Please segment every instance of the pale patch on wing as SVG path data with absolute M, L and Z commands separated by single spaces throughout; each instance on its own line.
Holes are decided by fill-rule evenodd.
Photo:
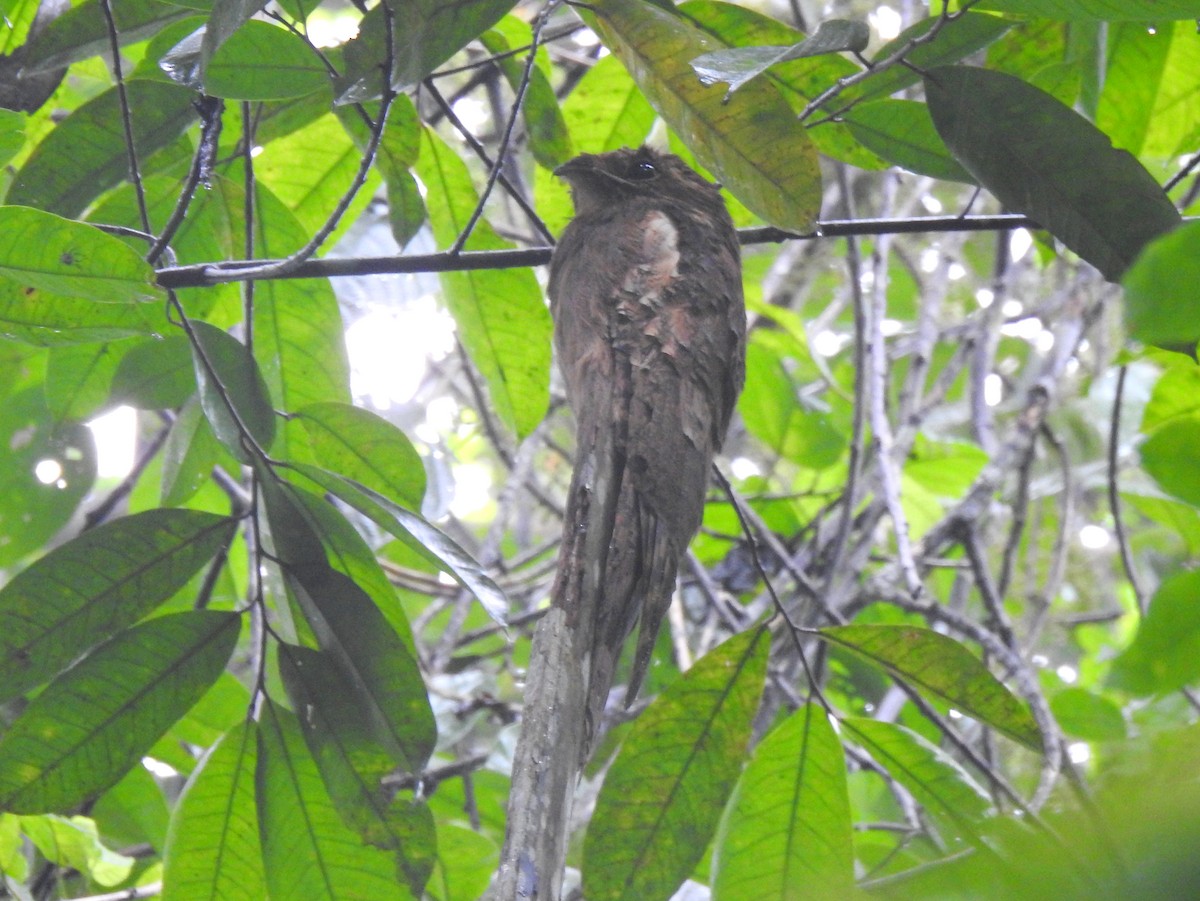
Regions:
M 678 232 L 668 216 L 659 209 L 648 213 L 637 226 L 642 238 L 640 258 L 629 271 L 622 287 L 628 294 L 641 298 L 643 303 L 651 299 L 657 299 L 670 282 L 678 275 L 679 252 L 678 247 Z

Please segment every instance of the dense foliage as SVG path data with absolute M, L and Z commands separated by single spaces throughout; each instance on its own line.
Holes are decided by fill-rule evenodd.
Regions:
M 0 154 L 0 895 L 41 900 L 128 888 L 127 898 L 479 898 L 499 860 L 530 628 L 547 601 L 568 473 L 571 420 L 552 376 L 542 265 L 571 208 L 551 170 L 574 154 L 654 141 L 696 162 L 722 183 L 742 234 L 750 335 L 747 382 L 700 535 L 693 544 L 640 706 L 612 714 L 580 787 L 569 867 L 588 899 L 669 899 L 683 883 L 717 898 L 1197 898 L 1200 758 L 1200 366 L 1200 222 L 1200 0 L 983 0 L 953 4 L 593 0 L 588 5 L 484 0 L 309 5 L 303 0 L 1 0 Z M 101 472 L 115 439 L 87 425 L 137 410 L 133 461 Z

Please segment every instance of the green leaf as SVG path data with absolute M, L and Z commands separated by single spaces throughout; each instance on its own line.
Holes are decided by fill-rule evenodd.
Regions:
M 87 817 L 80 816 L 66 817 L 48 815 L 19 817 L 23 832 L 47 860 L 66 868 L 76 869 L 90 879 L 104 886 L 115 886 L 127 880 L 137 862 L 134 858 L 119 854 L 106 847 L 99 836 L 96 822 Z
M 180 411 L 171 427 L 163 453 L 161 502 L 163 506 L 180 506 L 190 499 L 211 474 L 221 457 L 221 448 L 203 412 L 198 397 L 194 397 Z
M 315 402 L 350 402 L 349 365 L 344 339 L 344 328 L 336 296 L 327 279 L 271 280 L 257 284 L 253 316 L 254 355 L 272 400 L 284 411 L 293 412 Z M 284 257 L 307 241 L 307 232 L 294 215 L 261 183 L 257 189 L 255 247 L 265 257 Z M 296 448 L 291 428 L 281 430 L 274 449 L 282 458 L 292 459 L 305 450 L 308 442 L 301 440 Z
M 266 384 L 254 358 L 246 346 L 221 329 L 203 321 L 192 321 L 191 328 L 198 346 L 193 346 L 195 369 L 203 409 L 217 438 L 238 458 L 248 462 L 253 457 L 243 444 L 243 429 L 263 452 L 270 448 L 275 434 L 275 415 Z
M 40 548 L 66 524 L 92 486 L 96 470 L 96 450 L 92 431 L 77 422 L 55 423 L 46 405 L 42 385 L 36 385 L 6 398 L 0 406 L 0 567 L 8 567 Z
M 208 62 L 204 77 L 205 92 L 213 96 L 234 100 L 278 100 L 294 98 L 317 92 L 325 87 L 330 76 L 319 57 L 297 36 L 283 28 L 263 21 L 253 20 L 246 22 L 219 47 Z
M 1154 432 L 1158 427 L 1179 419 L 1200 417 L 1200 367 L 1189 354 L 1157 354 L 1159 364 L 1163 367 L 1163 373 L 1155 383 L 1149 401 L 1145 406 L 1140 427 L 1141 432 L 1148 435 Z
M 56 346 L 112 340 L 137 335 L 155 334 L 167 327 L 162 305 L 134 303 L 98 303 L 78 297 L 65 297 L 22 286 L 8 279 L 0 278 L 0 337 L 39 346 Z
M 839 108 L 849 99 L 863 101 L 891 95 L 918 82 L 922 71 L 960 61 L 996 41 L 1012 27 L 1012 23 L 997 16 L 966 12 L 946 22 L 936 15 L 916 22 L 880 48 L 872 57 L 872 63 L 880 63 L 906 47 L 905 59 L 910 65 L 894 65 L 878 70 L 834 99 L 831 104 Z M 929 33 L 937 29 L 936 35 L 930 40 Z
M 100 0 L 85 0 L 54 19 L 30 44 L 23 63 L 32 73 L 56 69 L 93 56 L 110 52 L 111 38 Z M 194 14 L 182 5 L 152 0 L 110 0 L 119 43 L 125 45 L 144 40 L 169 24 Z
M 297 238 L 276 236 L 275 240 L 287 244 L 294 240 L 299 247 L 323 225 L 353 180 L 360 166 L 362 154 L 337 117 L 330 112 L 298 129 L 265 145 L 261 154 L 255 160 L 255 174 L 260 186 L 265 186 L 295 216 L 299 226 Z M 378 183 L 378 176 L 373 171 L 343 215 L 338 226 L 327 240 L 330 247 L 356 221 L 370 202 Z M 273 255 L 259 249 L 264 256 Z
M 499 21 L 514 6 L 514 0 L 458 0 L 448 3 L 443 0 L 409 0 L 393 5 L 394 66 L 392 70 L 392 87 L 401 94 L 417 84 L 472 40 Z M 386 57 L 386 23 L 382 7 L 376 7 L 363 18 L 359 26 L 358 37 L 345 46 L 346 67 L 344 76 L 337 80 L 338 103 L 345 104 L 375 99 L 380 95 L 383 67 Z
M 69 217 L 78 216 L 97 196 L 129 178 L 129 161 L 117 90 L 113 88 L 82 105 L 48 133 L 14 177 L 6 199 L 9 204 L 27 206 Z M 132 121 L 134 142 L 141 160 L 173 143 L 195 120 L 194 92 L 170 83 L 134 80 L 125 84 Z
M 735 636 L 702 658 L 684 677 L 667 689 L 636 721 L 607 774 L 583 844 L 583 887 L 588 900 L 669 898 L 700 861 L 716 827 L 723 808 L 736 782 L 765 678 L 770 634 L 765 628 L 757 628 Z
M 152 270 L 135 251 L 122 241 L 88 225 L 25 206 L 0 206 L 0 273 L 18 283 L 61 295 L 99 302 L 124 303 L 161 299 Z
M 985 792 L 954 759 L 919 735 L 897 724 L 861 718 L 848 718 L 840 721 L 845 735 L 861 746 L 902 785 L 909 790 L 946 833 L 946 837 L 958 836 L 975 845 L 985 847 L 982 834 L 982 821 L 992 806 Z
M 531 269 L 507 269 L 503 270 L 445 272 L 440 274 L 446 303 L 458 326 L 458 335 L 473 363 L 484 377 L 496 415 L 521 438 L 527 436 L 542 421 L 549 403 L 548 388 L 552 324 L 542 294 Z M 426 201 L 434 234 L 439 247 L 452 246 L 471 216 L 478 200 L 464 162 L 430 131 L 425 130 L 417 173 L 427 191 Z M 511 243 L 498 237 L 487 223 L 480 220 L 464 246 L 468 251 L 511 248 Z
M 47 406 L 56 422 L 71 419 L 84 420 L 97 414 L 106 404 L 109 398 L 111 385 L 120 361 L 129 343 L 114 343 L 69 345 L 51 348 L 48 353 L 45 389 Z
M 535 65 L 530 72 L 522 106 L 522 114 L 531 152 L 538 163 L 545 168 L 552 169 L 565 162 L 573 156 L 571 138 L 553 88 L 545 73 Z M 498 59 L 497 64 L 515 92 L 525 76 L 525 61 L 523 57 L 509 55 Z M 488 31 L 481 36 L 481 41 L 489 52 L 498 56 L 510 52 L 509 42 L 500 31 Z
M 340 901 L 356 899 L 411 901 L 413 895 L 399 883 L 389 854 L 364 845 L 359 837 L 344 824 L 332 804 L 318 770 L 304 742 L 295 715 L 268 699 L 263 707 L 259 730 L 259 750 L 256 780 L 259 822 L 267 887 L 272 901 Z
M 185 336 L 176 335 L 165 339 L 140 342 L 121 357 L 112 380 L 110 397 L 112 402 L 146 410 L 174 409 L 183 405 L 196 391 L 197 386 L 190 346 Z
M 1117 21 L 1144 21 L 1155 22 L 1173 19 L 1191 19 L 1200 17 L 1200 3 L 1195 0 L 982 0 L 978 8 L 994 10 L 1006 13 L 1074 21 L 1100 20 Z
M 983 663 L 955 640 L 927 629 L 904 626 L 880 625 L 829 626 L 817 631 L 819 636 L 851 651 L 911 685 L 938 698 L 1039 753 L 1043 746 L 1040 733 L 1027 704 L 1014 695 L 990 673 Z
M 218 740 L 190 776 L 173 811 L 163 858 L 163 896 L 166 901 L 210 901 L 221 898 L 258 898 L 266 896 L 254 794 L 257 753 L 256 726 L 248 720 Z
M 852 897 L 854 881 L 854 857 L 845 763 L 841 744 L 821 706 L 809 702 L 763 738 L 741 776 L 721 824 L 713 855 L 713 896 L 714 900 L 759 901 L 806 897 L 828 899 Z
M 855 106 L 843 115 L 854 135 L 863 145 L 888 161 L 915 173 L 941 179 L 974 184 L 972 176 L 950 155 L 935 128 L 926 106 L 920 102 L 905 100 L 884 100 Z
M 434 897 L 448 901 L 463 901 L 485 897 L 499 860 L 499 848 L 487 835 L 468 827 L 451 821 L 440 823 L 438 834 L 438 869 L 432 881 L 431 892 Z M 440 891 L 432 892 L 434 885 Z
M 765 80 L 752 81 L 726 101 L 720 86 L 702 84 L 691 69 L 690 60 L 718 47 L 717 41 L 678 16 L 655 5 L 631 0 L 601 0 L 592 4 L 595 14 L 585 14 L 585 19 L 633 75 L 644 95 L 696 155 L 697 159 L 747 207 L 773 225 L 800 232 L 810 231 L 820 208 L 820 176 L 815 151 L 806 133 L 777 89 Z
M 799 465 L 814 469 L 823 469 L 831 466 L 839 460 L 847 444 L 847 437 L 836 429 L 827 414 L 804 407 L 782 358 L 762 340 L 752 339 L 747 348 L 746 372 L 746 388 L 739 399 L 738 408 L 748 431 L 778 454 Z
M 777 64 L 799 59 L 846 51 L 863 52 L 870 41 L 870 30 L 865 22 L 835 19 L 820 21 L 816 33 L 788 47 L 740 47 L 703 54 L 691 61 L 691 66 L 704 84 L 727 82 L 729 86 L 727 97 L 749 81 Z
M 1110 26 L 1107 70 L 1096 114 L 1096 125 L 1112 138 L 1114 145 L 1128 150 L 1141 158 L 1165 161 L 1189 148 L 1200 134 L 1200 43 L 1195 40 L 1195 23 L 1179 22 L 1173 25 L 1161 23 L 1150 29 L 1140 22 Z
M 0 740 L 0 808 L 20 813 L 64 810 L 83 803 L 117 781 L 131 767 L 135 765 L 165 730 L 192 707 L 222 672 L 238 639 L 240 615 L 213 611 L 192 611 L 160 617 L 123 632 L 99 647 L 33 699 Z
M 1185 417 L 1175 419 L 1157 429 L 1139 448 L 1143 469 L 1150 474 L 1165 492 L 1200 507 L 1200 465 L 1196 457 L 1196 448 L 1200 446 L 1200 417 Z
M 21 150 L 25 144 L 24 118 L 21 114 L 7 109 L 0 109 L 0 165 L 7 165 Z M 32 7 L 33 3 L 27 4 Z
M 676 8 L 692 22 L 720 43 L 740 47 L 771 45 L 786 46 L 804 40 L 804 33 L 756 11 L 716 0 L 687 0 Z M 794 111 L 799 112 L 812 100 L 839 79 L 859 72 L 861 68 L 841 55 L 824 55 L 794 60 L 774 66 L 767 76 L 778 88 Z M 828 119 L 815 127 L 808 127 L 808 135 L 821 153 L 866 169 L 884 169 L 887 164 L 857 143 L 844 123 Z
M 1108 699 L 1081 688 L 1067 688 L 1050 699 L 1050 709 L 1066 734 L 1093 741 L 1118 740 L 1126 737 L 1127 731 L 1124 718 L 1119 707 Z
M 0 278 L 0 337 L 44 347 L 57 347 L 61 345 L 110 341 L 135 335 L 153 335 L 168 327 L 162 306 L 155 304 L 97 304 L 93 301 L 47 293 Z
M 1113 662 L 1108 681 L 1110 685 L 1140 696 L 1168 693 L 1183 687 L 1200 678 L 1200 572 L 1178 572 L 1165 579 L 1153 596 L 1146 616 L 1141 622 L 1132 644 Z
M 345 575 L 329 569 L 312 567 L 284 572 L 322 649 L 336 659 L 375 735 L 401 767 L 408 773 L 419 774 L 428 760 L 436 740 L 436 729 L 423 678 L 415 660 L 367 594 Z
M 312 481 L 323 490 L 330 492 L 416 551 L 427 560 L 448 573 L 478 599 L 490 617 L 500 624 L 506 624 L 508 601 L 500 587 L 465 550 L 445 534 L 419 515 L 352 481 L 314 466 L 294 463 L 290 468 Z
M 320 538 L 329 565 L 349 578 L 368 595 L 403 642 L 407 651 L 415 658 L 416 652 L 410 623 L 401 605 L 395 589 L 380 565 L 378 557 L 355 528 L 331 501 L 298 488 L 293 488 L 290 497 L 304 509 L 297 511 Z
M 925 88 L 932 119 L 946 144 L 965 168 L 1009 209 L 1029 215 L 1108 278 L 1117 281 L 1148 243 L 1180 222 L 1179 214 L 1155 180 L 1128 152 L 1114 149 L 1108 137 L 1077 113 L 1044 92 L 1015 77 L 978 68 L 942 67 L 926 73 Z
M 391 423 L 374 413 L 351 405 L 326 403 L 304 407 L 295 414 L 308 435 L 313 455 L 327 469 L 334 471 L 394 500 L 405 507 L 420 509 L 424 496 L 426 479 L 422 459 L 404 433 Z
M 394 799 L 382 780 L 396 769 L 392 757 L 375 741 L 371 724 L 358 692 L 346 679 L 334 659 L 310 648 L 282 645 L 279 658 L 281 673 L 294 708 L 307 712 L 299 724 L 331 798 L 344 822 L 369 844 L 394 852 L 403 878 L 416 895 L 422 893 L 434 864 L 436 846 L 432 814 L 424 804 Z
M 1130 338 L 1149 344 L 1172 346 L 1194 344 L 1200 340 L 1200 299 L 1193 288 L 1200 278 L 1200 222 L 1188 222 L 1151 242 L 1126 273 L 1122 281 L 1125 291 L 1125 319 Z
M 237 524 L 234 520 L 199 511 L 153 510 L 122 518 L 88 531 L 53 550 L 14 577 L 0 592 L 0 700 L 9 700 L 59 672 L 88 649 L 134 623 L 176 593 L 223 546 L 230 541 Z
M 423 199 L 410 169 L 419 157 L 421 126 L 414 104 L 406 95 L 400 95 L 393 103 L 373 164 L 385 181 L 388 201 L 388 214 L 393 236 L 399 246 L 403 247 L 417 234 L 427 217 Z M 360 150 L 365 149 L 370 139 L 369 131 L 354 109 L 340 106 L 335 113 Z

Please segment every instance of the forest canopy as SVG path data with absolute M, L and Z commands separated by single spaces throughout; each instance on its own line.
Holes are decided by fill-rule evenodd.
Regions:
M 552 172 L 573 156 L 647 144 L 676 154 L 719 185 L 739 233 L 748 321 L 746 382 L 638 702 L 627 710 L 614 692 L 566 822 L 564 898 L 1188 899 L 1199 897 L 1200 623 L 1200 0 L 755 0 L 453 0 L 0 0 L 0 895 L 21 898 L 474 899 L 496 890 L 512 808 L 532 801 L 509 779 L 529 685 L 531 635 L 549 603 L 572 463 L 573 421 L 553 359 L 545 267 L 573 210 L 567 185 Z

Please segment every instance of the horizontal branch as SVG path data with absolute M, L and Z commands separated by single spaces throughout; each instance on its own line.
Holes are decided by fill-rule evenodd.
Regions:
M 273 279 L 322 278 L 388 274 L 403 274 L 532 267 L 548 264 L 551 248 L 522 249 L 395 256 L 310 260 Z M 951 216 L 884 219 L 832 220 L 819 223 L 816 231 L 808 234 L 795 234 L 771 227 L 743 228 L 739 233 L 741 244 L 747 245 L 830 237 L 939 232 L 987 231 L 1020 228 L 1038 228 L 1037 223 L 1021 214 L 987 216 Z M 158 272 L 158 284 L 164 288 L 200 287 L 254 279 L 254 271 L 273 261 L 253 260 L 197 264 L 164 268 Z

